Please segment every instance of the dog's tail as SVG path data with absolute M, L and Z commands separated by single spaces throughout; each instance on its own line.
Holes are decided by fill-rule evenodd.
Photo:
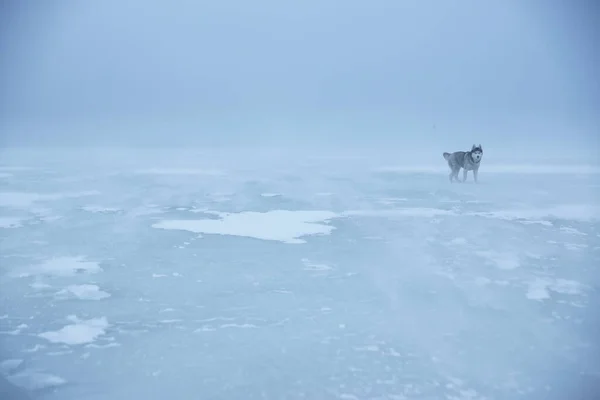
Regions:
M 451 154 L 446 152 L 444 152 L 443 155 L 444 159 L 447 160 L 448 160 Z

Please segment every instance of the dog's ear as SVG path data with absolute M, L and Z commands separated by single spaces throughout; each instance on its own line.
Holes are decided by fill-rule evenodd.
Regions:
M 479 146 L 478 146 L 480 150 L 483 150 L 482 146 L 480 143 Z
M 474 143 L 471 150 L 475 150 L 476 149 L 476 145 Z

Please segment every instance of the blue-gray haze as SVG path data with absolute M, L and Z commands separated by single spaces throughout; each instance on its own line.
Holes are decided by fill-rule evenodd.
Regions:
M 305 0 L 301 2 L 261 1 L 109 1 L 93 2 L 3 2 L 0 16 L 2 56 L 0 60 L 2 145 L 126 145 L 131 146 L 284 145 L 294 143 L 346 146 L 410 145 L 421 148 L 433 141 L 452 149 L 467 147 L 475 141 L 485 143 L 488 148 L 510 147 L 591 149 L 598 146 L 600 83 L 598 79 L 598 5 L 591 1 L 437 1 L 396 0 L 360 1 Z

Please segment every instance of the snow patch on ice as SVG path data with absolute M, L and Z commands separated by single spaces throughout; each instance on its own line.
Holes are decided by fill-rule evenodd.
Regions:
M 563 226 L 564 227 L 560 227 L 560 230 L 565 233 L 567 234 L 581 236 L 587 236 L 587 234 L 580 231 L 574 228 Z
M 550 291 L 561 294 L 572 295 L 578 295 L 583 293 L 585 286 L 578 282 L 570 280 L 562 279 L 537 278 L 529 283 L 526 295 L 528 299 L 541 301 L 550 298 Z
M 39 290 L 47 289 L 51 288 L 51 285 L 48 284 L 40 281 L 35 281 L 37 282 L 34 282 L 29 285 L 32 289 Z
M 20 172 L 27 171 L 31 171 L 35 169 L 32 167 L 13 165 L 3 165 L 1 166 L 0 167 L 0 171 Z
M 64 385 L 68 382 L 64 379 L 55 375 L 31 370 L 26 370 L 13 375 L 9 375 L 5 378 L 16 386 L 30 391 L 34 391 L 56 387 Z
M 533 209 L 511 210 L 506 210 L 487 212 L 469 213 L 473 215 L 508 220 L 524 220 L 536 223 L 549 224 L 547 219 L 561 219 L 587 222 L 600 219 L 600 207 L 589 205 L 562 205 L 553 207 Z
M 577 251 L 582 250 L 588 248 L 588 245 L 586 244 L 565 243 L 564 243 L 564 247 L 569 250 L 573 251 Z
M 134 208 L 127 212 L 125 216 L 128 218 L 134 218 L 148 216 L 158 214 L 165 212 L 157 205 L 143 205 L 138 207 Z
M 20 277 L 27 277 L 37 275 L 64 276 L 72 276 L 78 273 L 83 273 L 92 274 L 102 271 L 102 269 L 97 262 L 89 261 L 85 261 L 84 257 L 79 256 L 77 257 L 58 257 L 47 260 L 41 264 L 30 267 L 16 275 Z
M 25 218 L 13 217 L 0 217 L 0 228 L 8 229 L 13 228 L 18 228 L 23 226 L 22 222 L 23 223 L 26 219 Z
M 51 208 L 39 206 L 36 206 L 29 208 L 28 211 L 36 215 L 39 219 L 44 220 L 46 220 L 50 218 L 56 218 L 56 217 Z
M 104 335 L 109 326 L 106 317 L 94 318 L 86 320 L 82 320 L 72 315 L 67 318 L 69 320 L 74 324 L 67 325 L 56 331 L 51 331 L 39 334 L 38 336 L 47 340 L 53 343 L 61 343 L 69 345 L 80 345 L 94 342 L 98 337 Z
M 404 198 L 390 197 L 386 197 L 388 198 L 382 198 L 376 201 L 380 204 L 387 205 L 396 205 L 396 204 L 408 201 L 408 199 Z
M 0 192 L 0 206 L 14 208 L 28 208 L 37 202 L 54 201 L 69 198 L 92 196 L 100 193 L 97 191 L 81 191 L 83 192 L 61 193 L 48 194 L 25 192 Z
M 377 217 L 389 218 L 400 217 L 433 218 L 431 217 L 456 215 L 456 213 L 452 211 L 433 208 L 420 208 L 416 207 L 414 208 L 404 208 L 385 210 L 351 210 L 345 212 L 341 215 L 348 216 Z
M 272 210 L 274 211 L 262 212 L 219 213 L 221 219 L 179 220 L 164 220 L 151 226 L 155 228 L 169 230 L 185 230 L 196 233 L 241 236 L 265 240 L 278 241 L 291 244 L 306 243 L 301 237 L 312 235 L 329 235 L 335 227 L 323 224 L 336 217 L 335 213 L 328 211 L 302 211 Z
M 227 174 L 223 171 L 212 169 L 201 169 L 179 168 L 153 168 L 149 169 L 141 169 L 134 172 L 139 175 L 187 175 L 196 176 L 194 175 L 203 176 L 222 176 Z
M 39 351 L 45 348 L 46 348 L 46 346 L 38 344 L 36 344 L 36 345 L 30 348 L 22 350 L 24 351 L 22 352 L 29 353 L 34 353 Z
M 0 331 L 0 333 L 10 335 L 17 335 L 21 334 L 24 330 L 28 328 L 28 325 L 26 324 L 20 324 L 14 329 L 10 331 Z
M 85 211 L 93 213 L 114 213 L 120 211 L 120 208 L 106 207 L 95 205 L 89 205 L 87 206 L 82 207 L 82 210 Z
M 550 294 L 548 288 L 549 283 L 545 280 L 541 279 L 537 279 L 529 283 L 528 289 L 526 295 L 527 298 L 533 300 L 542 300 L 550 298 Z
M 213 332 L 219 329 L 255 329 L 259 327 L 255 325 L 248 323 L 244 323 L 240 324 L 236 323 L 228 323 L 224 324 L 221 324 L 217 326 L 211 325 L 205 325 L 201 327 L 194 330 L 193 333 L 208 332 Z
M 456 245 L 460 246 L 465 245 L 467 244 L 467 240 L 464 238 L 460 237 L 452 239 L 448 243 L 451 245 Z
M 5 359 L 7 360 L 0 361 L 0 373 L 4 374 L 5 375 L 9 374 L 16 370 L 21 366 L 24 361 L 25 360 L 19 359 Z
M 58 296 L 62 296 L 73 297 L 83 300 L 101 300 L 110 297 L 110 294 L 101 290 L 97 285 L 87 284 L 83 284 L 81 285 L 71 285 L 57 293 Z
M 502 253 L 494 251 L 477 251 L 476 254 L 485 259 L 487 264 L 495 265 L 499 269 L 509 270 L 518 268 L 520 265 L 520 260 L 517 254 L 511 253 Z
M 320 263 L 314 263 L 307 259 L 302 259 L 302 263 L 304 264 L 304 270 L 311 271 L 325 271 L 332 270 L 332 267 L 326 264 Z

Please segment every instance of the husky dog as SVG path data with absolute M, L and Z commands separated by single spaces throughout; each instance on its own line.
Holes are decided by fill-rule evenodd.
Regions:
M 477 145 L 479 146 L 473 145 L 471 150 L 466 152 L 462 151 L 451 153 L 444 152 L 442 157 L 447 161 L 451 171 L 449 175 L 450 183 L 455 179 L 459 182 L 461 182 L 458 176 L 460 169 L 463 168 L 463 178 L 462 182 L 466 181 L 468 171 L 473 170 L 474 181 L 477 182 L 478 175 L 478 171 L 483 154 L 483 150 L 481 144 Z

